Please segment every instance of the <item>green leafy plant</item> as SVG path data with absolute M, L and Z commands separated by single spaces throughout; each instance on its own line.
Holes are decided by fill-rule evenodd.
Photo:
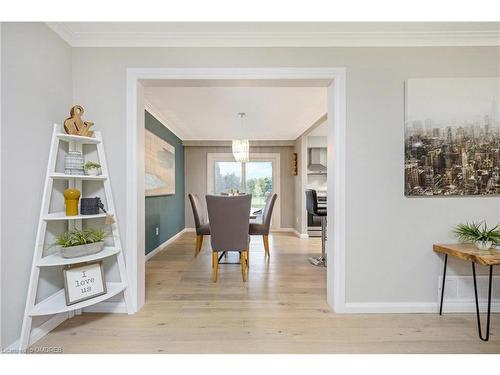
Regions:
M 89 161 L 87 161 L 83 166 L 85 170 L 96 169 L 100 168 L 101 166 L 100 164 L 95 162 Z
M 500 244 L 500 223 L 493 227 L 488 228 L 486 222 L 473 223 L 459 224 L 454 229 L 454 233 L 461 242 L 474 242 L 479 241 L 484 242 L 491 241 L 493 244 L 498 245 Z
M 76 229 L 72 229 L 74 230 L 67 231 L 59 235 L 56 239 L 55 245 L 58 245 L 66 248 L 67 247 L 77 246 L 99 242 L 104 240 L 107 235 L 105 231 L 96 229 L 86 229 L 82 230 Z

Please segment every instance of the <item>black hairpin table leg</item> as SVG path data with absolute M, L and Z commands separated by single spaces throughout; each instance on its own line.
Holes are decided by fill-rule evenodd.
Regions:
M 475 301 L 476 307 L 477 319 L 479 338 L 483 341 L 488 341 L 490 332 L 490 323 L 491 303 L 492 277 L 493 265 L 489 265 L 489 281 L 488 294 L 487 313 L 486 334 L 483 338 L 480 319 L 480 314 L 478 298 L 476 276 L 475 267 L 475 263 L 472 261 L 473 280 L 474 284 Z
M 443 301 L 445 289 L 445 282 L 446 276 L 447 264 L 448 254 L 445 254 L 444 264 L 443 277 L 442 285 L 441 296 L 440 306 L 439 315 L 442 315 Z

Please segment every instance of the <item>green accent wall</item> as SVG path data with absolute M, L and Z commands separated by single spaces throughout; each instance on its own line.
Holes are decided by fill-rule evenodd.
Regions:
M 147 254 L 164 242 L 181 231 L 185 228 L 185 197 L 184 174 L 184 148 L 180 139 L 152 115 L 145 110 L 145 128 L 175 147 L 175 194 L 151 197 L 145 197 L 145 253 Z M 156 235 L 156 227 L 159 227 L 159 235 Z

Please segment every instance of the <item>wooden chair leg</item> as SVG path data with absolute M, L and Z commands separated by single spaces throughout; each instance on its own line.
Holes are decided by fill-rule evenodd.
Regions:
M 250 250 L 246 251 L 246 262 L 247 272 L 249 268 L 249 251 Z
M 212 253 L 212 280 L 214 283 L 217 282 L 218 270 L 218 252 L 214 251 Z
M 246 282 L 247 276 L 247 268 L 248 270 L 247 263 L 247 257 L 248 251 L 242 251 L 241 253 L 240 251 L 241 257 L 241 262 L 240 260 L 241 265 L 241 269 L 243 282 Z
M 195 256 L 195 257 L 200 253 L 203 241 L 203 235 L 197 235 L 196 238 Z
M 263 235 L 263 242 L 265 250 L 266 256 L 270 257 L 269 246 L 269 236 L 267 235 Z

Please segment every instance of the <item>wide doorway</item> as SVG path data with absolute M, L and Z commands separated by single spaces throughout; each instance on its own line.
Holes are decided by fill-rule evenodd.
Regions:
M 342 311 L 344 282 L 343 242 L 345 238 L 343 224 L 344 220 L 335 220 L 335 216 L 344 219 L 343 202 L 335 206 L 335 200 L 343 194 L 343 168 L 345 112 L 344 77 L 344 69 L 302 71 L 285 74 L 280 70 L 261 72 L 252 77 L 251 70 L 243 74 L 240 69 L 226 76 L 228 70 L 215 69 L 192 75 L 193 70 L 174 71 L 130 69 L 128 76 L 128 102 L 137 105 L 130 107 L 127 115 L 130 144 L 136 145 L 129 156 L 130 164 L 137 167 L 130 172 L 128 196 L 136 201 L 136 206 L 130 207 L 127 224 L 132 228 L 137 228 L 137 232 L 128 234 L 127 243 L 138 250 L 130 253 L 127 259 L 136 311 L 145 303 L 145 257 L 143 253 L 144 245 L 142 221 L 144 216 L 143 197 L 144 188 L 143 179 L 143 168 L 138 161 L 143 159 L 143 152 L 140 147 L 144 129 L 143 109 L 145 108 L 144 93 L 150 86 L 169 85 L 182 88 L 188 82 L 189 87 L 198 86 L 202 80 L 204 84 L 228 86 L 241 85 L 244 80 L 252 81 L 251 86 L 259 85 L 286 86 L 301 86 L 325 87 L 328 98 L 327 112 L 331 114 L 328 118 L 328 144 L 333 146 L 328 153 L 328 170 L 332 174 L 327 185 L 333 193 L 333 208 L 329 213 L 328 233 L 330 240 L 327 245 L 330 255 L 328 260 L 329 266 L 326 272 L 326 292 L 324 297 L 338 312 Z M 243 163 L 232 160 L 226 155 L 220 158 L 219 152 L 208 152 L 206 158 L 207 175 L 204 189 L 207 193 L 224 194 L 235 190 L 252 191 L 252 211 L 257 212 L 263 207 L 267 193 L 283 190 L 282 171 L 278 166 L 284 161 L 275 157 L 272 152 L 252 158 Z M 307 214 L 305 210 L 305 195 L 303 190 L 298 190 L 293 193 L 293 199 L 279 202 L 282 207 L 273 214 L 272 226 L 276 229 L 283 226 L 283 206 L 294 212 L 293 223 L 286 229 L 299 240 L 305 238 L 307 233 Z M 288 159 L 287 169 L 293 170 L 294 163 L 308 163 L 295 157 L 292 164 Z M 342 126 L 337 132 L 333 126 L 334 120 Z M 334 151 L 342 157 L 335 160 L 332 155 Z M 294 150 L 303 147 L 299 143 Z M 338 235 L 332 235 L 336 228 Z M 300 189 L 307 187 L 304 182 Z M 335 104 L 339 110 L 334 112 Z M 335 300 L 339 300 L 335 308 Z M 300 222 L 296 227 L 295 222 Z

